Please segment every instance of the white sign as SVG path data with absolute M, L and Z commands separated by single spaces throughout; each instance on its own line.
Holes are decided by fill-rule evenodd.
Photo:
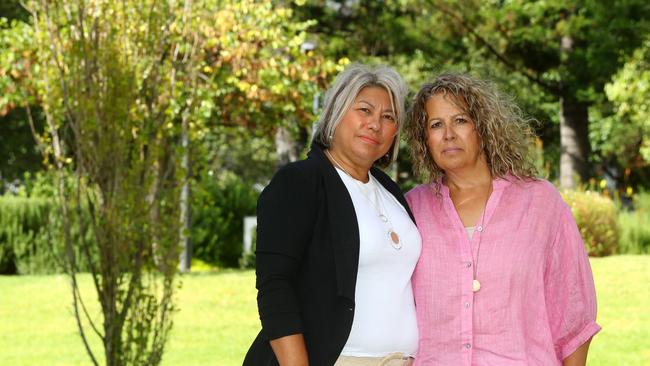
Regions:
M 256 216 L 245 216 L 244 219 L 244 235 L 243 250 L 245 254 L 251 252 L 252 246 L 252 239 L 254 230 L 256 230 L 257 220 Z

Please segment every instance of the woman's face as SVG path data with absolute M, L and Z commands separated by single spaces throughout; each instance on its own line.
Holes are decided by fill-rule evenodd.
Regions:
M 366 87 L 361 90 L 335 130 L 333 140 L 330 149 L 334 154 L 344 159 L 349 163 L 361 168 L 370 168 L 375 161 L 387 153 L 394 140 L 398 130 L 397 119 L 390 100 L 387 90 L 381 87 Z
M 425 106 L 427 117 L 427 144 L 429 152 L 438 166 L 446 172 L 476 166 L 480 159 L 485 159 L 480 147 L 479 137 L 475 124 L 466 112 L 455 103 L 445 94 L 434 94 L 427 102 Z

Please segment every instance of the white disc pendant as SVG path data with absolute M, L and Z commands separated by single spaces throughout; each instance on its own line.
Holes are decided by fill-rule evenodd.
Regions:
M 474 292 L 478 292 L 480 290 L 481 286 L 480 282 L 476 279 L 475 278 L 472 282 L 473 293 Z

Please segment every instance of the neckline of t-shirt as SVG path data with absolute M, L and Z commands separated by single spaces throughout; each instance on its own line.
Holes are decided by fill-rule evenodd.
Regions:
M 368 189 L 377 187 L 378 184 L 375 178 L 369 170 L 368 174 L 369 178 L 368 182 L 364 182 L 353 177 L 344 170 L 337 166 L 335 166 L 335 168 L 339 174 L 348 178 L 352 180 L 358 184 L 361 188 Z

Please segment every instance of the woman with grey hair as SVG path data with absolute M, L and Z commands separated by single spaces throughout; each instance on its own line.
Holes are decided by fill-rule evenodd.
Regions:
M 581 237 L 570 209 L 550 182 L 535 177 L 533 131 L 529 120 L 523 117 L 519 108 L 489 83 L 465 74 L 445 73 L 422 87 L 414 99 L 407 134 L 416 169 L 427 181 L 406 194 L 422 237 L 422 254 L 413 277 L 420 340 L 415 365 L 585 366 L 590 339 L 601 329 L 596 322 L 596 298 L 591 270 Z
M 409 365 L 417 349 L 418 336 L 411 282 L 411 276 L 420 253 L 420 239 L 411 214 L 398 186 L 381 170 L 395 160 L 399 143 L 399 132 L 403 123 L 406 88 L 399 74 L 387 67 L 371 67 L 354 64 L 340 74 L 325 97 L 324 106 L 307 160 L 289 164 L 278 171 L 259 198 L 256 261 L 258 305 L 262 328 L 244 360 L 244 366 L 279 365 L 343 366 L 348 365 Z

